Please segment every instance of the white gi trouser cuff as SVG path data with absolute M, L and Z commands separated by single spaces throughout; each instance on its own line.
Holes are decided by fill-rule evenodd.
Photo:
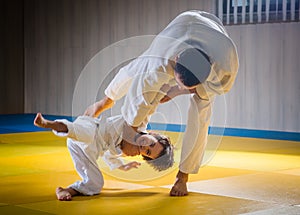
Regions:
M 78 141 L 83 142 L 87 144 L 92 143 L 94 140 L 97 127 L 97 119 L 87 116 L 80 116 L 73 122 L 71 122 L 65 119 L 54 120 L 60 122 L 66 125 L 68 129 L 68 132 L 58 132 L 54 130 L 53 131 L 54 134 L 58 136 L 64 137 L 68 137 Z

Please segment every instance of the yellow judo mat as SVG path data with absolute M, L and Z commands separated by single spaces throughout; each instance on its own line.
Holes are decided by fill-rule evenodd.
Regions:
M 72 201 L 66 202 L 56 200 L 55 191 L 56 187 L 61 186 L 65 187 L 80 179 L 73 167 L 72 161 L 67 149 L 64 138 L 59 138 L 48 132 L 37 132 L 10 134 L 0 134 L 0 214 L 44 215 L 49 214 L 110 214 L 126 214 L 130 215 L 141 214 L 145 215 L 176 214 L 192 215 L 209 214 L 258 214 L 300 214 L 300 142 L 236 137 L 223 137 L 220 146 L 207 165 L 203 166 L 197 175 L 191 175 L 188 185 L 189 195 L 184 197 L 169 197 L 169 191 L 174 181 L 177 169 L 172 170 L 166 175 L 155 179 L 135 182 L 117 179 L 107 174 L 104 175 L 105 181 L 104 190 L 97 196 L 75 196 Z M 171 139 L 176 138 L 180 134 L 170 132 Z M 129 170 L 126 174 L 131 174 Z M 138 174 L 147 174 L 142 172 Z

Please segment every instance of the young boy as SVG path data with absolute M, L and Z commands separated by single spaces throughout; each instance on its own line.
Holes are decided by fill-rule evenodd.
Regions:
M 82 179 L 82 181 L 78 181 L 66 188 L 58 187 L 56 193 L 58 199 L 64 201 L 72 200 L 72 196 L 79 195 L 92 195 L 99 194 L 104 184 L 103 176 L 98 167 L 96 160 L 101 156 L 109 166 L 111 170 L 118 168 L 122 170 L 127 171 L 133 168 L 137 168 L 141 164 L 136 161 L 124 164 L 120 157 L 123 155 L 130 156 L 142 155 L 145 161 L 156 170 L 161 171 L 166 169 L 172 166 L 174 162 L 173 148 L 168 137 L 154 133 L 140 133 L 135 136 L 134 143 L 127 142 L 122 136 L 123 131 L 127 125 L 121 115 L 116 116 L 103 119 L 99 119 L 88 116 L 80 116 L 73 122 L 64 119 L 52 121 L 44 118 L 39 112 L 34 119 L 34 125 L 39 127 L 52 129 L 57 136 L 64 136 L 68 137 L 67 141 L 67 145 L 75 166 L 76 170 Z

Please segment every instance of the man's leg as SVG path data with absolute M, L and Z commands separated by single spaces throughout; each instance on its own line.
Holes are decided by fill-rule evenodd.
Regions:
M 188 174 L 184 173 L 179 170 L 176 177 L 176 180 L 170 192 L 170 195 L 173 196 L 184 196 L 188 194 L 187 185 L 186 185 L 188 181 Z
M 210 101 L 202 100 L 196 95 L 193 95 L 190 100 L 190 106 L 189 108 L 187 125 L 185 133 L 183 139 L 179 169 L 176 179 L 175 183 L 170 192 L 170 196 L 183 196 L 188 194 L 187 188 L 188 176 L 190 174 L 196 174 L 200 167 L 207 141 L 208 127 L 210 122 L 211 110 L 212 106 Z
M 38 127 L 46 128 L 54 130 L 58 132 L 68 132 L 68 129 L 66 125 L 61 122 L 54 121 L 48 120 L 43 117 L 41 113 L 37 113 L 37 114 L 34 120 L 34 125 Z

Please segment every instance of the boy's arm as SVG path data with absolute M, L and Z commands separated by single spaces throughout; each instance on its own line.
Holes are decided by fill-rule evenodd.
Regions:
M 137 167 L 141 165 L 141 163 L 134 161 L 123 165 L 119 167 L 120 170 L 127 171 L 133 168 L 139 168 Z
M 141 163 L 135 161 L 124 164 L 123 160 L 117 155 L 113 155 L 109 152 L 111 151 L 106 151 L 102 157 L 105 162 L 110 168 L 112 170 L 117 169 L 117 168 L 124 171 L 127 171 L 133 168 L 139 168 L 137 167 L 141 165 Z
M 106 95 L 104 98 L 97 102 L 91 105 L 85 110 L 84 115 L 85 115 L 96 118 L 97 117 L 104 111 L 110 108 L 114 105 L 114 101 L 108 97 Z
M 111 153 L 109 150 L 105 152 L 102 158 L 106 164 L 110 167 L 110 170 L 113 170 L 119 168 L 124 165 L 124 163 L 122 159 L 121 159 L 119 155 L 115 155 L 111 154 Z

